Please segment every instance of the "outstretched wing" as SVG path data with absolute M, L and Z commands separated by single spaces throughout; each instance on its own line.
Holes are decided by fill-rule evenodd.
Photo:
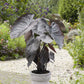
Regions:
M 57 24 L 54 22 L 52 22 L 51 25 L 51 29 L 50 33 L 52 37 L 56 42 L 60 49 L 63 47 L 64 41 L 64 36 L 59 27 L 58 24 Z
M 34 27 L 37 23 L 38 22 L 34 21 L 33 17 L 35 16 L 32 14 L 26 14 L 17 19 L 12 27 L 10 34 L 11 39 L 12 38 L 16 38 L 31 30 L 33 27 L 34 29 Z

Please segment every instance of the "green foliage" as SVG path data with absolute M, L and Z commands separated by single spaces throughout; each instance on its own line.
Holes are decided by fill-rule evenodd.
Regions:
M 80 5 L 79 10 L 79 19 L 80 25 L 81 27 L 80 28 L 83 32 L 84 30 L 84 0 L 78 0 L 78 4 Z
M 11 39 L 10 37 L 10 33 L 9 29 L 10 31 L 9 26 L 7 23 L 3 23 L 5 24 L 1 24 L 0 27 L 0 60 L 3 60 L 16 59 L 24 56 L 24 50 L 26 46 L 24 39 L 24 37 L 23 36 L 16 39 Z
M 72 79 L 74 80 L 70 80 L 70 84 L 84 84 L 84 74 L 82 74 L 78 71 L 73 74 L 77 77 L 75 78 Z
M 83 13 L 84 9 L 84 1 L 83 0 L 79 0 L 75 3 L 79 6 L 76 7 L 79 9 L 79 23 L 80 21 L 79 25 L 78 23 L 73 25 L 73 26 L 71 27 L 76 28 L 81 30 L 81 35 L 76 37 L 75 41 L 72 43 L 67 44 L 66 47 L 68 50 L 70 54 L 73 58 L 74 59 L 74 63 L 77 65 L 83 66 L 84 64 L 84 13 L 83 15 L 84 11 Z
M 0 2 L 0 11 L 1 11 L 0 16 L 3 20 L 3 21 L 5 20 L 9 20 L 10 24 L 13 24 L 16 19 L 22 15 L 26 13 L 30 13 L 35 14 L 35 18 L 41 17 L 45 17 L 48 13 L 52 13 L 53 14 L 58 12 L 58 4 L 59 0 L 38 0 L 40 1 L 36 0 L 19 0 L 21 1 L 17 0 L 6 0 L 2 1 L 2 0 Z
M 80 78 L 79 83 L 80 84 L 84 84 L 84 76 Z
M 16 19 L 22 15 L 26 13 L 30 13 L 35 14 L 35 18 L 41 17 L 45 17 L 48 13 L 53 13 L 51 14 L 58 13 L 59 10 L 59 12 L 64 19 L 71 22 L 71 23 L 75 23 L 73 22 L 77 21 L 78 17 L 78 8 L 80 8 L 80 5 L 84 3 L 83 0 L 38 0 L 40 1 L 36 0 L 3 0 L 5 1 L 1 0 L 0 3 L 0 17 L 4 20 L 2 21 L 7 20 L 9 20 L 10 24 L 13 24 Z
M 2 84 L 1 81 L 0 84 Z
M 78 8 L 77 10 L 78 7 L 77 0 L 60 0 L 59 3 L 59 12 L 63 19 L 64 19 L 72 23 L 76 22 L 78 19 Z
M 22 15 L 26 13 L 30 13 L 35 14 L 35 18 L 39 17 L 43 17 L 41 16 L 45 17 L 49 11 L 49 7 L 48 9 L 49 6 L 47 5 L 48 3 L 47 2 L 49 1 L 45 0 L 47 1 L 42 0 L 44 1 L 40 0 L 39 1 L 35 0 L 19 0 L 21 1 L 17 0 L 7 0 L 3 1 L 1 0 L 0 3 L 0 11 L 1 11 L 0 15 L 4 22 L 4 20 L 9 20 L 10 24 L 13 24 L 16 19 Z
M 44 0 L 38 0 L 40 1 L 36 0 L 31 0 L 27 2 L 29 3 L 27 9 L 29 13 L 35 14 L 35 18 L 42 17 L 44 17 L 48 14 L 49 10 L 49 4 L 48 6 L 49 2 L 50 1 Z
M 74 63 L 77 65 L 83 66 L 84 64 L 84 31 L 82 31 L 80 36 L 77 36 L 74 42 L 72 43 L 67 44 L 67 48 L 70 54 L 73 58 L 74 59 Z
M 84 8 L 83 6 L 79 12 L 79 20 L 82 26 L 83 24 L 84 26 Z
M 71 28 L 71 24 L 66 22 L 67 21 L 63 20 L 64 26 L 65 24 L 65 29 L 64 33 L 68 33 Z
M 30 0 L 30 3 L 34 3 L 35 6 L 37 6 L 38 8 L 37 9 L 39 9 L 38 5 L 37 4 L 39 4 L 40 7 L 41 7 L 41 9 L 44 11 L 46 8 L 48 12 L 53 14 L 58 13 L 58 2 L 59 2 L 59 0 L 39 0 L 39 1 L 38 0 Z M 36 4 L 35 4 L 36 3 Z
M 5 1 L 1 0 L 0 3 L 0 11 L 1 11 L 0 15 L 4 22 L 4 20 L 9 20 L 10 24 L 13 24 L 14 22 L 17 18 L 18 17 L 25 13 L 24 10 L 26 9 L 28 0 L 20 0 L 20 3 L 19 0 L 3 0 Z
M 50 0 L 49 3 L 49 8 L 51 13 L 53 14 L 58 13 L 58 8 L 59 0 Z

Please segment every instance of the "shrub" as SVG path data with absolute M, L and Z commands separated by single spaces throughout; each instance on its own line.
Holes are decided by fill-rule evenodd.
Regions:
M 41 17 L 45 17 L 49 12 L 50 11 L 49 7 L 48 2 L 47 0 L 43 1 L 45 0 L 42 1 L 42 0 L 37 1 L 39 0 L 32 0 L 27 3 L 29 3 L 26 11 L 28 11 L 30 13 L 35 14 L 35 18 Z M 28 10 L 29 9 L 31 10 Z
M 0 3 L 0 11 L 1 11 L 0 15 L 4 22 L 4 20 L 9 20 L 10 24 L 13 24 L 16 19 L 22 15 L 26 13 L 30 13 L 35 14 L 35 18 L 40 17 L 44 16 L 42 17 L 44 17 L 48 14 L 49 10 L 49 6 L 47 4 L 48 1 L 44 1 L 40 0 L 39 1 L 35 0 L 19 0 L 21 1 L 17 0 L 7 0 L 3 1 L 1 0 Z
M 74 63 L 77 65 L 83 66 L 84 64 L 84 31 L 82 31 L 80 36 L 77 36 L 74 42 L 72 43 L 67 44 L 67 47 L 66 47 L 68 50 L 70 54 L 73 58 L 74 59 Z
M 84 26 L 84 7 L 80 7 L 82 8 L 79 10 L 79 20 L 82 26 L 83 24 Z
M 78 4 L 81 6 L 78 8 L 82 10 L 79 10 L 79 20 L 80 24 L 76 27 L 79 27 L 77 28 L 81 30 L 81 35 L 76 37 L 75 41 L 72 43 L 68 43 L 70 44 L 66 45 L 66 50 L 67 48 L 70 54 L 73 58 L 74 59 L 74 63 L 77 65 L 83 66 L 84 68 L 84 20 L 83 22 L 84 19 L 83 14 L 84 6 L 83 8 L 84 2 L 83 0 L 78 0 Z
M 60 0 L 59 5 L 59 13 L 61 14 L 62 18 L 72 23 L 76 22 L 78 19 L 78 11 L 77 7 L 78 9 L 77 0 Z
M 59 0 L 50 0 L 49 3 L 49 8 L 51 13 L 54 14 L 58 13 L 58 10 Z
M 71 30 L 67 33 L 66 37 L 68 38 L 66 39 L 67 43 L 72 42 L 75 40 L 75 36 L 79 36 L 81 32 L 80 30 L 74 29 L 75 30 Z
M 64 19 L 63 22 L 65 26 L 65 32 L 63 33 L 67 33 L 70 32 L 68 31 L 72 29 L 71 24 L 66 22 Z
M 26 44 L 25 45 L 24 37 L 23 36 L 17 39 L 11 39 L 10 36 L 9 25 L 6 24 L 8 23 L 3 23 L 5 24 L 0 25 L 0 60 L 4 60 L 15 59 L 19 58 L 24 57 L 24 52 Z

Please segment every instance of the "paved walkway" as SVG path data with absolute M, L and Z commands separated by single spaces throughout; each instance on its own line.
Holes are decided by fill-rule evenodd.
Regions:
M 55 62 L 53 63 L 49 62 L 51 63 L 48 63 L 48 70 L 50 70 L 52 75 L 51 76 L 51 81 L 56 81 L 57 83 L 58 84 L 59 81 L 62 80 L 66 82 L 66 84 L 70 84 L 65 80 L 70 80 L 70 78 L 75 78 L 74 73 L 75 72 L 80 70 L 76 69 L 73 69 L 73 64 L 74 66 L 73 61 L 73 60 L 71 56 L 69 55 L 67 50 L 61 49 L 63 50 L 56 49 L 57 53 L 54 55 L 56 55 L 55 58 Z M 15 60 L 7 61 L 0 61 L 0 69 L 1 71 L 18 73 L 22 74 L 27 75 L 30 77 L 29 72 L 30 74 L 30 71 L 36 68 L 36 66 L 33 62 L 32 64 L 28 69 L 27 65 L 27 61 L 24 57 L 24 59 Z M 82 70 L 81 73 L 84 73 Z M 25 82 L 24 84 L 26 84 Z

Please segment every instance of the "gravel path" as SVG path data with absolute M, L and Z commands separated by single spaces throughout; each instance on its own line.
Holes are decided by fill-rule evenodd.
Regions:
M 51 63 L 48 63 L 48 70 L 50 70 L 52 75 L 51 76 L 51 81 L 55 81 L 58 82 L 60 78 L 60 80 L 62 80 L 66 81 L 67 78 L 67 80 L 71 78 L 71 77 L 75 77 L 74 74 L 74 72 L 79 71 L 78 69 L 73 69 L 73 65 L 74 65 L 72 57 L 69 55 L 67 50 L 61 49 L 63 50 L 56 49 L 57 53 L 54 55 L 56 55 L 55 58 L 55 62 L 53 63 L 49 62 Z M 27 65 L 27 61 L 24 57 L 24 59 L 15 60 L 7 61 L 0 61 L 0 70 L 2 71 L 13 72 L 20 73 L 25 75 L 29 74 L 30 71 L 36 68 L 36 66 L 33 62 L 32 64 L 28 69 Z M 81 73 L 84 73 L 84 71 L 81 71 Z M 68 84 L 67 82 L 66 84 Z

